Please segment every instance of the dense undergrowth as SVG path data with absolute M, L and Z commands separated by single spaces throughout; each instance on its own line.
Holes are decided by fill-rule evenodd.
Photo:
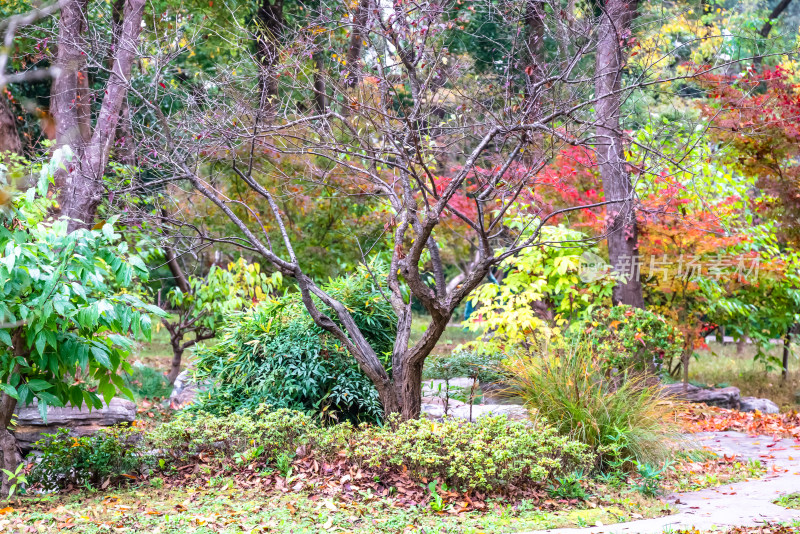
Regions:
M 299 293 L 286 293 L 278 299 L 263 303 L 251 312 L 234 318 L 216 344 L 199 347 L 195 352 L 195 379 L 200 382 L 207 381 L 211 384 L 209 391 L 199 397 L 193 409 L 218 414 L 224 414 L 240 410 L 253 410 L 263 403 L 278 408 L 288 408 L 312 414 L 326 421 L 381 421 L 383 412 L 376 389 L 341 343 L 314 323 L 301 300 Z M 396 318 L 390 305 L 381 295 L 372 275 L 363 266 L 357 273 L 331 281 L 322 288 L 347 307 L 361 331 L 379 356 L 391 354 L 396 326 Z M 374 272 L 382 269 L 378 263 L 370 267 Z M 326 312 L 326 307 L 318 303 L 321 310 Z M 384 364 L 389 369 L 388 356 Z

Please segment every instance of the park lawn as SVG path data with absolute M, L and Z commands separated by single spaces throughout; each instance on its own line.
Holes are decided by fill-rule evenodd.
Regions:
M 203 487 L 154 487 L 147 485 L 110 492 L 86 492 L 70 495 L 54 495 L 17 499 L 0 518 L 0 531 L 13 531 L 22 526 L 34 526 L 36 532 L 70 531 L 91 534 L 101 532 L 192 533 L 284 532 L 301 533 L 332 532 L 373 533 L 427 532 L 492 533 L 616 523 L 646 517 L 656 517 L 671 513 L 669 506 L 656 499 L 646 499 L 636 494 L 601 496 L 578 506 L 547 500 L 541 508 L 528 501 L 511 504 L 488 500 L 483 511 L 458 512 L 458 503 L 448 503 L 445 512 L 435 512 L 427 504 L 401 508 L 390 499 L 362 495 L 358 501 L 318 498 L 307 492 L 267 493 L 239 488 L 231 478 L 211 478 Z
M 699 357 L 691 361 L 689 368 L 690 381 L 696 385 L 717 387 L 734 386 L 739 388 L 742 396 L 750 396 L 770 399 L 780 406 L 782 411 L 800 410 L 796 395 L 800 390 L 800 360 L 792 354 L 789 360 L 789 373 L 786 381 L 782 380 L 780 369 L 766 370 L 764 364 L 753 360 L 757 349 L 751 345 L 746 345 L 741 354 L 737 354 L 736 343 L 722 344 L 714 342 L 708 344 L 708 349 L 696 352 Z M 782 345 L 776 345 L 769 352 L 770 356 L 778 358 L 782 357 Z M 794 346 L 796 352 L 800 353 L 800 347 Z

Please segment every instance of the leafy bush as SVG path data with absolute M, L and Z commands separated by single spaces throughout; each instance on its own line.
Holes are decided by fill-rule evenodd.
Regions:
M 383 412 L 375 387 L 358 367 L 356 361 L 338 341 L 313 323 L 298 294 L 287 294 L 277 300 L 262 304 L 253 311 L 231 321 L 220 342 L 212 347 L 202 347 L 196 350 L 196 378 L 201 381 L 208 380 L 214 385 L 194 406 L 199 410 L 220 414 L 243 409 L 254 409 L 263 403 L 276 408 L 290 408 L 313 414 L 327 420 L 379 421 Z M 359 327 L 379 355 L 385 355 L 387 367 L 394 340 L 396 318 L 390 304 L 384 299 L 367 270 L 363 268 L 351 276 L 332 280 L 324 289 L 348 308 Z M 372 265 L 372 271 L 380 270 L 380 266 Z M 318 306 L 326 312 L 325 306 L 318 302 Z
M 143 463 L 143 457 L 137 444 L 140 437 L 140 431 L 134 428 L 117 427 L 101 430 L 90 436 L 78 437 L 70 437 L 68 429 L 62 428 L 55 434 L 47 435 L 35 444 L 35 448 L 42 452 L 41 458 L 35 464 L 27 478 L 28 483 L 45 490 L 55 490 L 73 486 L 88 486 L 99 487 L 108 479 L 117 480 L 124 475 L 139 470 Z
M 598 308 L 594 310 L 589 321 L 583 326 L 583 330 L 580 334 L 596 356 L 600 358 L 607 369 L 630 369 L 656 371 L 661 370 L 662 364 L 680 356 L 683 348 L 683 335 L 661 316 L 649 311 L 624 305 L 608 308 Z
M 551 484 L 548 488 L 548 493 L 552 498 L 571 500 L 575 499 L 584 501 L 587 497 L 586 491 L 583 486 L 584 476 L 582 471 L 575 471 L 562 477 L 556 477 L 555 484 Z
M 474 425 L 453 419 L 438 423 L 420 419 L 407 421 L 399 424 L 394 419 L 385 427 L 367 427 L 353 436 L 349 451 L 350 456 L 363 466 L 378 470 L 407 469 L 410 477 L 418 480 L 441 479 L 449 486 L 465 490 L 494 490 L 512 485 L 519 486 L 545 483 L 555 477 L 590 463 L 593 458 L 584 445 L 557 434 L 553 428 L 542 425 L 533 430 L 528 424 L 508 420 L 505 416 L 480 418 Z
M 527 406 L 535 411 L 535 416 L 546 420 L 561 433 L 588 445 L 598 453 L 602 468 L 609 467 L 609 463 L 623 457 L 628 465 L 633 460 L 644 462 L 658 460 L 668 453 L 665 432 L 670 432 L 664 425 L 657 386 L 650 385 L 647 374 L 623 370 L 611 380 L 606 376 L 603 366 L 586 346 L 555 352 L 543 345 L 538 354 L 510 358 L 506 363 L 511 391 L 522 398 Z
M 126 387 L 132 391 L 136 398 L 140 398 L 169 397 L 172 388 L 167 379 L 161 371 L 144 365 L 140 363 L 135 363 L 132 367 L 131 372 L 123 375 L 123 377 Z
M 581 279 L 581 270 L 587 253 L 594 255 L 595 250 L 577 246 L 537 246 L 527 248 L 504 260 L 499 267 L 506 273 L 501 282 L 481 284 L 472 294 L 470 301 L 476 309 L 464 323 L 469 329 L 487 335 L 465 345 L 481 352 L 493 354 L 535 351 L 542 340 L 559 338 L 566 328 L 587 318 L 593 308 L 609 301 L 615 280 L 609 273 L 598 273 L 590 279 Z M 527 217 L 511 218 L 508 225 L 521 233 L 520 239 L 528 238 L 534 229 L 541 232 L 540 239 L 545 242 L 576 243 L 586 242 L 587 236 L 582 233 L 562 226 L 544 226 L 540 228 Z

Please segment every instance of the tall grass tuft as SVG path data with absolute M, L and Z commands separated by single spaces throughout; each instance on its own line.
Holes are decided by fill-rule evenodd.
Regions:
M 667 410 L 655 381 L 641 373 L 619 372 L 610 377 L 586 346 L 577 345 L 554 352 L 544 345 L 537 353 L 511 358 L 504 363 L 508 374 L 509 394 L 520 397 L 531 411 L 532 417 L 544 419 L 561 433 L 588 445 L 598 452 L 602 464 L 619 463 L 620 458 L 633 462 L 657 462 L 666 458 L 678 434 L 666 423 L 665 414 Z

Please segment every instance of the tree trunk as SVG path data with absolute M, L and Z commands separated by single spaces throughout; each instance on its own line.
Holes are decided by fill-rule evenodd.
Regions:
M 613 202 L 607 205 L 609 258 L 616 271 L 626 277 L 625 281 L 619 281 L 614 288 L 612 298 L 614 304 L 625 304 L 640 308 L 644 307 L 642 288 L 639 275 L 638 232 L 634 199 L 634 190 L 624 154 L 623 135 L 620 123 L 621 98 L 619 93 L 624 62 L 624 42 L 630 35 L 630 24 L 636 9 L 636 0 L 606 0 L 598 31 L 595 77 L 595 85 L 597 126 L 596 131 L 598 138 L 596 152 L 606 201 Z
M 737 341 L 736 350 L 737 354 L 742 354 L 749 335 L 749 325 L 747 325 L 744 331 Z
M 324 77 L 323 76 L 323 66 L 321 54 L 315 54 L 314 57 L 315 64 L 314 77 L 314 96 L 315 106 L 318 113 L 323 115 L 327 110 L 327 97 Z
M 783 345 L 782 373 L 782 380 L 786 381 L 788 374 L 788 366 L 790 351 L 792 327 L 789 327 L 785 335 Z
M 177 285 L 183 293 L 188 294 L 191 290 L 189 283 L 172 248 L 168 246 L 164 247 L 164 252 L 167 264 L 175 280 Z
M 15 119 L 7 99 L 1 92 L 0 94 L 0 153 L 7 151 L 18 154 L 21 153 L 22 147 L 17 128 Z
M 1 393 L 0 400 L 0 468 L 14 473 L 22 460 L 15 436 L 9 430 L 13 413 L 18 401 L 5 393 Z M 28 353 L 22 331 L 19 327 L 13 335 L 14 353 L 16 357 L 24 358 Z M 0 472 L 0 496 L 8 496 L 12 482 L 4 472 Z M 11 377 L 19 372 L 20 364 L 16 363 L 12 372 Z
M 276 67 L 279 61 L 279 47 L 284 25 L 283 10 L 283 0 L 263 0 L 257 12 L 257 19 L 256 56 L 259 63 L 259 79 L 260 109 L 269 118 L 273 117 L 277 106 L 278 90 L 278 85 Z
M 421 387 L 423 363 L 413 365 L 406 365 L 394 370 L 391 382 L 377 388 L 386 417 L 396 412 L 402 420 L 407 420 L 419 417 L 421 409 L 422 399 Z
M 56 147 L 67 145 L 78 155 L 82 154 L 85 145 L 90 137 L 88 78 L 86 68 L 86 54 L 89 48 L 84 35 L 88 28 L 86 12 L 88 0 L 61 0 L 61 5 L 56 63 L 60 70 L 58 75 L 53 81 L 50 107 L 50 111 L 56 122 Z
M 59 185 L 60 189 L 59 202 L 62 214 L 70 219 L 68 226 L 69 231 L 92 226 L 95 213 L 103 197 L 104 189 L 102 179 L 115 138 L 121 112 L 127 93 L 131 69 L 136 57 L 145 0 L 126 0 L 119 38 L 112 62 L 111 73 L 104 91 L 104 96 L 94 130 L 89 139 L 84 133 L 84 120 L 79 108 L 73 104 L 80 101 L 81 87 L 86 80 L 85 63 L 86 44 L 82 34 L 86 23 L 86 0 L 62 0 L 62 13 L 59 26 L 58 65 L 62 70 L 53 86 L 53 101 L 55 105 L 57 128 L 57 145 L 71 145 L 78 158 Z
M 173 358 L 171 363 L 171 367 L 167 377 L 169 385 L 173 385 L 179 373 L 180 375 L 183 350 L 180 346 L 181 339 L 177 339 L 177 345 L 173 340 L 172 346 L 173 354 Z
M 368 18 L 370 0 L 360 0 L 353 17 L 353 24 L 350 37 L 350 41 L 346 57 L 346 64 L 348 75 L 344 85 L 355 86 L 359 83 L 359 70 L 358 66 L 360 61 L 363 44 L 366 34 L 366 25 Z
M 684 344 L 683 351 L 681 355 L 681 363 L 683 378 L 683 387 L 685 393 L 688 390 L 689 374 L 689 365 L 690 361 L 693 351 L 693 346 L 692 341 L 687 339 Z
M 526 85 L 527 113 L 532 116 L 529 120 L 536 120 L 541 104 L 538 100 L 534 86 L 545 78 L 544 65 L 544 32 L 545 4 L 540 0 L 527 0 L 525 23 L 527 32 L 526 51 L 528 58 L 528 63 L 525 67 Z

